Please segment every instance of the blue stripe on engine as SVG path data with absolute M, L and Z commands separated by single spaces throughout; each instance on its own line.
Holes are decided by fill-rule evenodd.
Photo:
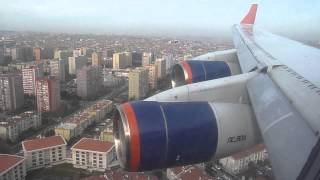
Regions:
M 207 80 L 211 80 L 229 76 L 231 76 L 231 71 L 228 64 L 226 62 L 222 61 L 210 61 L 192 60 L 188 60 L 187 63 L 189 64 L 192 71 L 192 81 L 193 83 L 200 82 Z
M 149 170 L 156 169 L 161 167 L 165 167 L 166 147 L 166 142 L 167 140 L 166 135 L 166 131 L 165 122 L 160 108 L 160 104 L 157 102 L 137 101 L 135 102 L 131 102 L 131 105 L 135 113 L 138 125 L 140 136 L 140 166 L 139 170 Z
M 177 102 L 173 103 L 160 103 L 163 109 L 167 120 L 168 136 L 169 141 L 168 145 L 167 166 L 173 166 L 196 163 L 207 161 L 215 154 L 218 141 L 218 134 L 217 125 L 214 113 L 211 108 L 208 102 Z
M 203 81 L 207 80 L 205 78 L 205 74 L 204 69 L 201 63 L 201 61 L 189 60 L 187 62 L 189 65 L 191 69 L 192 73 L 192 82 L 194 83 Z
M 224 77 L 231 76 L 231 71 L 228 64 L 226 62 L 222 61 L 203 61 L 203 64 L 207 74 L 206 75 L 207 79 L 205 80 L 210 80 Z

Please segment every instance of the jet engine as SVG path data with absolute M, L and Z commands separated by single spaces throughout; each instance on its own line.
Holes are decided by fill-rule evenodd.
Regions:
M 200 82 L 210 80 L 216 79 L 233 75 L 240 74 L 241 71 L 240 68 L 236 53 L 236 50 L 227 50 L 225 51 L 219 51 L 212 53 L 208 53 L 208 54 L 193 58 L 192 60 L 182 61 L 178 64 L 175 65 L 172 69 L 171 77 L 172 79 L 172 87 L 177 87 L 182 85 Z
M 259 132 L 255 132 L 258 128 L 255 122 L 253 114 L 249 105 L 245 104 L 231 103 L 215 103 L 202 101 L 188 102 L 166 102 L 144 101 L 137 101 L 125 103 L 117 107 L 118 111 L 114 120 L 114 134 L 116 151 L 121 167 L 128 171 L 145 171 L 203 162 L 210 161 L 216 158 L 221 158 L 254 145 L 259 142 Z

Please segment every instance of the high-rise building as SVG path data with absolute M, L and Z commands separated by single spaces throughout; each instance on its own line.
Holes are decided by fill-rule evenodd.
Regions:
M 153 53 L 150 53 L 144 52 L 142 56 L 142 66 L 144 67 L 149 65 L 152 64 L 153 60 L 154 62 L 154 57 Z
M 38 65 L 28 67 L 24 67 L 23 66 L 22 71 L 23 89 L 24 93 L 30 95 L 34 95 L 35 93 L 35 79 L 43 76 L 43 68 L 42 64 L 36 64 Z
M 78 70 L 87 65 L 88 60 L 86 56 L 79 56 L 75 57 L 69 57 L 68 61 L 69 67 L 69 74 L 71 75 L 75 75 L 77 70 Z
M 148 68 L 148 73 L 149 71 L 148 76 L 149 88 L 152 89 L 157 89 L 158 80 L 157 75 L 158 74 L 156 66 L 153 64 L 145 67 Z
M 102 63 L 102 53 L 100 52 L 93 52 L 92 55 L 92 65 L 95 66 L 100 66 Z
M 6 64 L 10 63 L 11 59 L 12 61 L 11 49 L 14 48 L 14 47 L 16 43 L 14 40 L 5 39 L 1 39 L 0 42 L 0 64 Z
M 61 60 L 62 59 L 68 59 L 68 57 L 72 57 L 73 55 L 74 54 L 70 51 L 66 50 L 59 50 L 55 52 L 55 54 L 54 58 L 57 59 Z
M 130 52 L 124 52 L 120 53 L 114 53 L 113 56 L 113 69 L 122 69 L 132 66 L 132 53 Z
M 130 71 L 129 74 L 129 94 L 128 98 L 130 99 L 134 99 L 138 100 L 143 98 L 146 97 L 149 89 L 148 86 L 148 69 L 144 68 L 137 68 L 135 69 Z
M 81 55 L 86 56 L 87 54 L 87 48 L 83 47 L 81 47 L 80 49 L 79 47 Z
M 54 57 L 54 49 L 49 47 L 44 47 L 46 48 L 41 49 L 41 59 L 53 59 Z
M 171 71 L 172 66 L 173 68 L 174 62 L 173 56 L 174 55 L 171 54 L 167 55 L 163 57 L 166 61 L 166 74 L 169 74 Z
M 22 107 L 24 103 L 24 99 L 22 83 L 22 75 L 19 73 L 10 73 L 8 74 L 0 74 L 0 109 L 4 111 L 13 111 Z
M 38 64 L 41 60 L 41 48 L 37 47 L 33 49 L 34 57 L 35 60 Z
M 33 59 L 33 51 L 32 47 L 17 47 L 16 50 L 16 57 L 17 55 L 16 59 L 19 61 L 26 62 L 32 61 Z
M 58 110 L 60 103 L 60 87 L 59 80 L 55 77 L 51 76 L 49 77 L 37 78 L 36 81 L 36 91 L 37 107 L 38 111 L 45 112 L 53 112 Z
M 156 58 L 155 64 L 157 71 L 157 78 L 159 79 L 163 78 L 166 74 L 166 60 L 163 58 L 158 58 L 157 60 Z
M 73 51 L 73 57 L 77 57 L 82 55 L 81 50 L 82 49 L 78 48 L 74 50 Z
M 138 52 L 132 52 L 132 65 L 135 67 L 141 67 L 142 65 L 142 53 Z
M 100 89 L 101 85 L 102 87 L 102 82 L 101 71 L 100 67 L 94 66 L 86 66 L 88 67 L 83 67 L 83 68 L 77 71 L 77 95 L 81 97 L 81 98 L 88 99 L 95 97 Z
M 60 60 L 57 59 L 49 61 L 50 65 L 49 64 L 50 68 L 50 75 L 53 76 L 57 76 L 60 81 L 61 82 L 65 82 L 65 60 L 63 59 Z

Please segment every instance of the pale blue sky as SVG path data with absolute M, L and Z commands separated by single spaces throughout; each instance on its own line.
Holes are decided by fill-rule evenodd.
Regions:
M 258 26 L 282 34 L 291 34 L 300 36 L 305 35 L 311 35 L 319 37 L 320 31 L 320 0 L 261 0 L 257 1 L 249 0 L 6 0 L 0 0 L 0 30 L 21 30 L 46 31 L 76 33 L 101 33 L 132 34 L 147 35 L 151 34 L 160 35 L 192 35 L 213 36 L 229 34 L 231 25 L 239 22 L 252 3 L 258 3 L 259 5 L 256 23 Z

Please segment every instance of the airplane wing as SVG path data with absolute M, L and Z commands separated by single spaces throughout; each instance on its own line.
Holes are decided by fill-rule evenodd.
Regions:
M 116 151 L 121 167 L 129 171 L 145 171 L 209 161 L 224 157 L 247 148 L 263 141 L 268 151 L 276 178 L 280 180 L 303 179 L 319 179 L 319 149 L 320 109 L 320 50 L 302 44 L 261 30 L 255 27 L 254 23 L 258 5 L 254 4 L 239 25 L 232 26 L 234 38 L 235 49 L 211 53 L 181 62 L 173 67 L 171 75 L 173 89 L 168 90 L 141 101 L 128 102 L 118 106 L 118 112 L 114 120 L 114 134 Z
M 320 112 L 317 110 L 320 104 L 320 50 L 285 38 L 268 33 L 259 29 L 254 26 L 254 18 L 257 6 L 253 5 L 249 13 L 240 25 L 236 25 L 232 28 L 234 35 L 234 40 L 242 72 L 260 71 L 258 76 L 248 81 L 247 88 L 251 103 L 262 135 L 272 162 L 273 170 L 277 179 L 296 179 L 300 174 L 318 140 L 320 125 Z

